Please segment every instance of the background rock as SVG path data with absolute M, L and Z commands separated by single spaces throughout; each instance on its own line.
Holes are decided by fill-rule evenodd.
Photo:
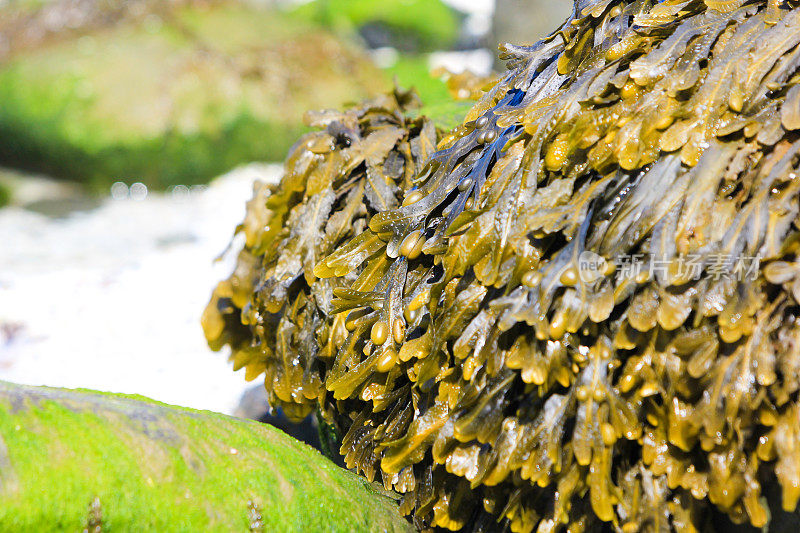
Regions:
M 516 44 L 532 44 L 547 36 L 565 20 L 572 10 L 572 2 L 564 0 L 495 0 L 495 7 L 490 36 L 490 42 L 497 44 L 508 42 Z M 498 60 L 497 67 L 504 69 L 504 64 Z
M 304 130 L 299 120 L 305 110 L 337 106 L 367 96 L 387 85 L 386 78 L 361 52 L 300 16 L 238 3 L 176 2 L 153 8 L 151 2 L 110 2 L 104 13 L 91 2 L 63 2 L 48 3 L 43 10 L 74 5 L 94 5 L 73 23 L 63 14 L 60 19 L 67 28 L 11 50 L 0 68 L 0 157 L 1 163 L 85 181 L 99 189 L 119 180 L 161 188 L 177 184 L 202 183 L 242 162 L 282 159 L 291 142 Z M 19 23 L 15 28 L 41 29 L 48 17 L 28 16 L 40 25 Z
M 405 0 L 401 1 L 349 0 L 316 0 L 298 7 L 296 11 L 334 30 L 355 32 L 359 33 L 369 48 L 390 47 L 407 52 L 426 52 L 452 48 L 459 36 L 460 17 L 458 13 L 440 0 Z
M 233 414 L 236 416 L 268 424 L 298 440 L 320 451 L 324 451 L 321 445 L 318 421 L 314 415 L 310 415 L 300 422 L 296 423 L 289 420 L 280 408 L 271 410 L 267 400 L 266 390 L 262 382 L 250 387 L 244 392 L 240 401 Z

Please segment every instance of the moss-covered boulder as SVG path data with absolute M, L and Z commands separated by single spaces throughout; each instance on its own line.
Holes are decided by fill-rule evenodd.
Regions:
M 11 192 L 10 188 L 6 185 L 0 182 L 0 207 L 3 207 L 10 203 L 11 197 Z
M 370 46 L 391 46 L 404 51 L 421 52 L 448 49 L 454 45 L 459 35 L 459 17 L 457 12 L 440 0 L 315 0 L 296 7 L 296 13 L 309 18 L 338 32 L 358 32 Z
M 305 109 L 339 106 L 386 87 L 386 76 L 354 49 L 302 17 L 231 2 L 216 3 L 212 6 L 182 1 L 168 11 L 163 8 L 143 16 L 121 16 L 106 25 L 97 23 L 82 32 L 70 31 L 9 54 L 0 67 L 0 162 L 76 179 L 101 187 L 118 180 L 139 181 L 155 187 L 202 182 L 244 161 L 280 159 L 303 128 L 300 120 Z
M 356 475 L 338 467 L 311 448 L 266 425 L 216 414 L 169 406 L 140 397 L 71 390 L 22 386 L 0 382 L 0 530 L 5 531 L 299 531 L 411 531 L 410 525 L 398 514 L 396 503 Z

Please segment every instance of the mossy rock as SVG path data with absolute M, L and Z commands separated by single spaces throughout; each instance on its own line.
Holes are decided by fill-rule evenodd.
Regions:
M 115 181 L 140 182 L 162 189 L 171 185 L 201 183 L 244 161 L 282 159 L 294 139 L 304 130 L 301 121 L 304 110 L 331 107 L 362 98 L 387 86 L 386 76 L 354 49 L 298 16 L 229 2 L 212 6 L 183 5 L 165 13 L 123 21 L 78 37 L 71 35 L 13 55 L 0 69 L 0 162 L 88 182 L 99 189 Z
M 459 31 L 459 17 L 455 11 L 440 0 L 391 0 L 387 1 L 361 0 L 316 0 L 296 8 L 296 13 L 322 24 L 337 31 L 358 32 L 368 39 L 367 33 L 376 32 L 386 38 L 386 42 L 375 42 L 374 45 L 391 46 L 404 51 L 424 52 L 451 48 L 457 40 Z
M 9 186 L 4 183 L 0 182 L 0 207 L 4 207 L 10 203 L 12 196 L 12 192 Z
M 407 531 L 413 529 L 399 514 L 394 500 L 352 473 L 338 467 L 311 448 L 266 425 L 216 414 L 169 406 L 140 397 L 87 391 L 24 386 L 0 382 L 0 531 L 79 531 L 100 526 L 102 531 Z

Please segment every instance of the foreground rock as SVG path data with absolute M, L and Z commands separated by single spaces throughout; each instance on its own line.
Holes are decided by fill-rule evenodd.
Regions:
M 361 531 L 410 531 L 412 527 L 399 516 L 394 500 L 379 493 L 354 474 L 338 468 L 315 451 L 268 426 L 211 413 L 173 407 L 138 397 L 0 383 L 0 499 L 0 529 L 7 531 L 69 531 L 113 529 L 119 531 Z

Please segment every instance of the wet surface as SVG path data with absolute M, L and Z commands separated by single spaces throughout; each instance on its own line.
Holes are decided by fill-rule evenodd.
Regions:
M 246 199 L 250 198 L 254 179 L 277 180 L 279 166 L 253 165 L 233 172 L 212 183 L 209 188 L 96 200 L 71 196 L 36 201 L 31 204 L 0 209 L 0 232 L 4 242 L 0 251 L 0 379 L 27 384 L 74 387 L 140 394 L 169 403 L 231 413 L 247 385 L 242 375 L 232 373 L 225 354 L 209 351 L 199 324 L 200 314 L 216 280 L 230 272 L 230 261 L 213 262 L 229 243 L 232 228 L 242 218 Z

